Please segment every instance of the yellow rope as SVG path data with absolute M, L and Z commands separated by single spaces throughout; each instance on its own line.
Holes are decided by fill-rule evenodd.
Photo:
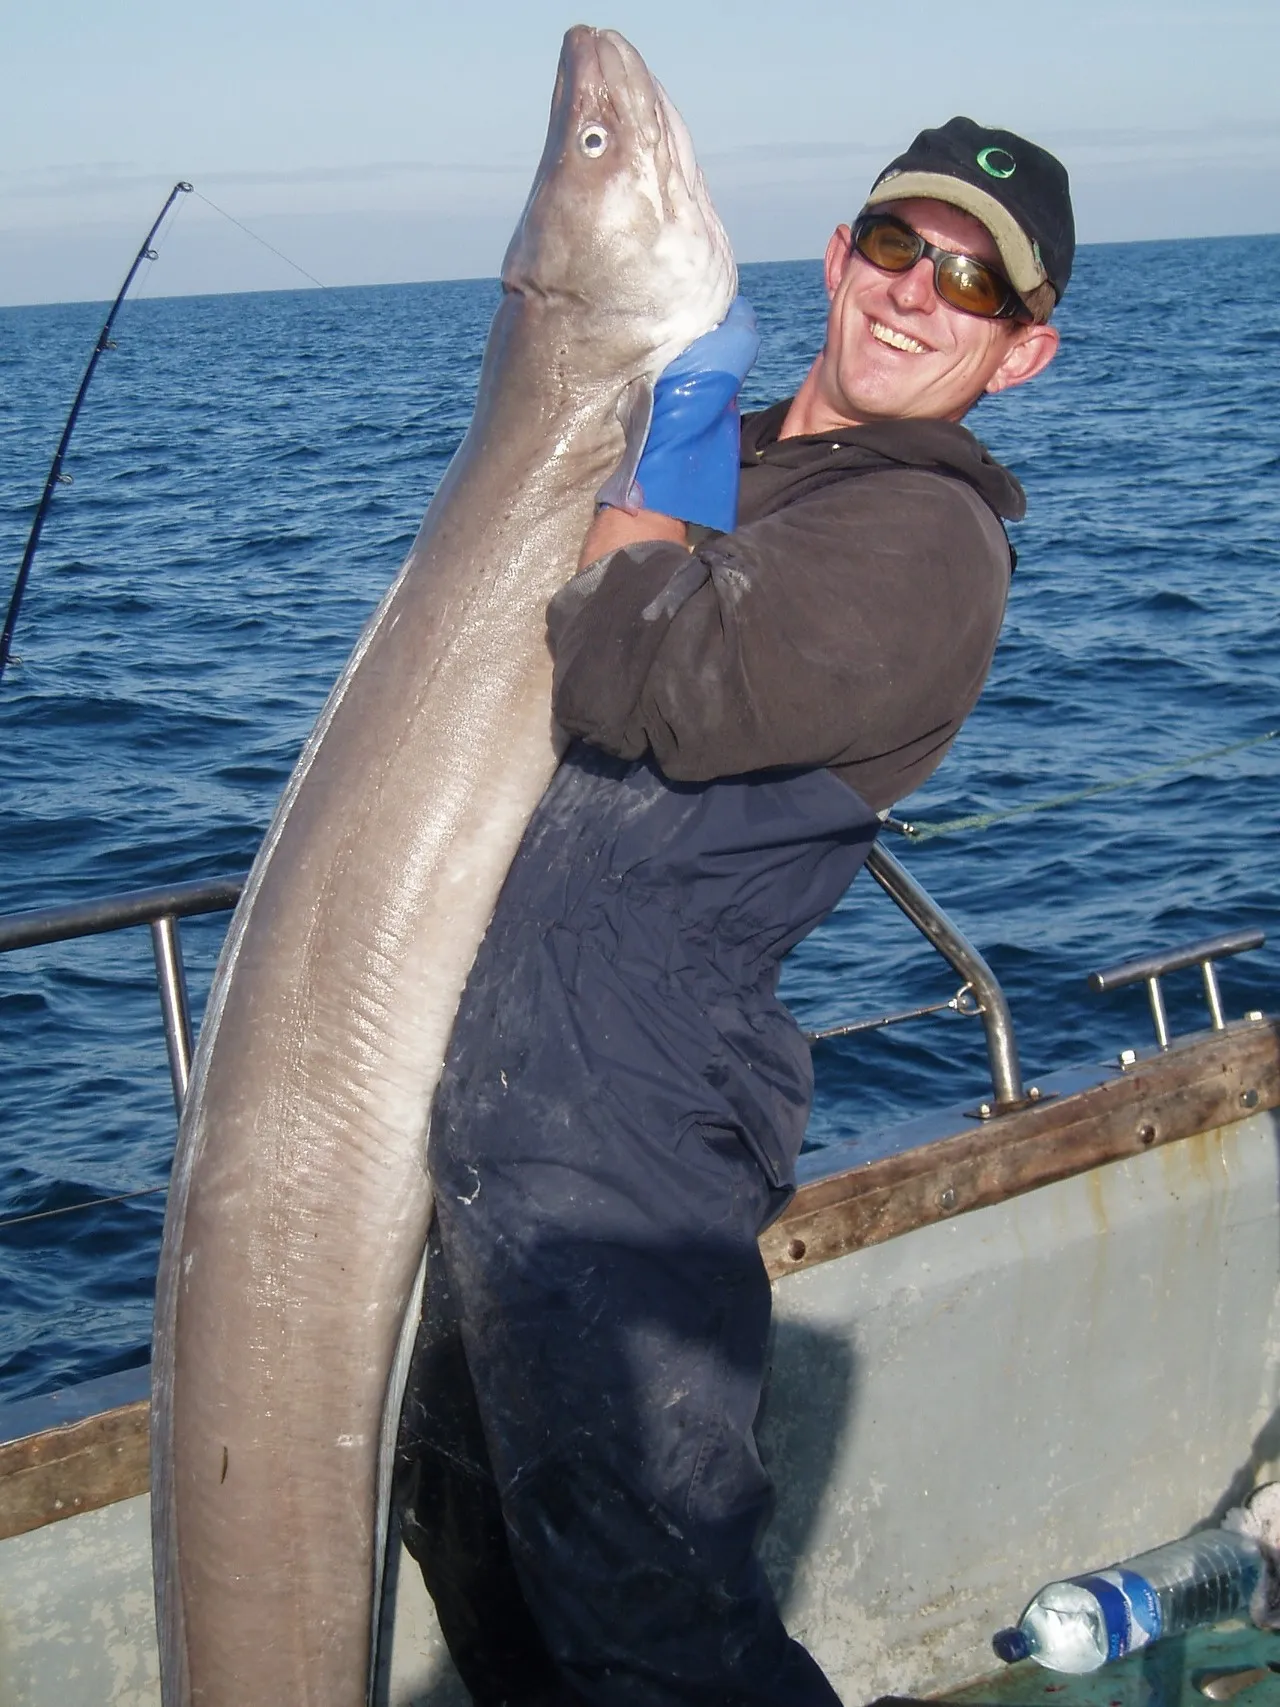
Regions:
M 941 836 L 986 829 L 995 824 L 1073 804 L 1091 797 L 1142 785 L 1171 774 L 1193 768 L 1200 764 L 1270 742 L 1280 735 L 1280 729 L 1274 729 L 1259 736 L 1200 753 L 1181 760 L 1151 768 L 1119 780 L 1096 784 L 1072 793 L 999 811 L 975 814 L 937 823 L 912 823 L 899 820 L 903 833 L 915 841 L 922 842 Z

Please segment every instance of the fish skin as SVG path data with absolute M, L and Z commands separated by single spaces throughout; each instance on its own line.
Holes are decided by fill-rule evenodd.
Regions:
M 597 490 L 623 452 L 618 410 L 680 350 L 723 318 L 737 286 L 733 262 L 680 121 L 633 48 L 615 33 L 576 27 L 565 36 L 543 158 L 503 267 L 504 294 L 486 346 L 474 419 L 430 506 L 406 563 L 357 644 L 306 745 L 251 872 L 216 971 L 180 1128 L 157 1287 L 152 1410 L 153 1543 L 165 1707 L 356 1707 L 367 1700 L 386 1513 L 388 1450 L 401 1395 L 395 1357 L 412 1322 L 430 1204 L 424 1127 L 461 990 L 519 838 L 557 762 L 544 617 L 547 600 L 573 571 Z M 609 132 L 604 152 L 588 158 L 580 138 L 591 123 Z

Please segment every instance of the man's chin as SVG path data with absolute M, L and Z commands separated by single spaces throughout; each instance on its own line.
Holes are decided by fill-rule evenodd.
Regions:
M 845 403 L 850 419 L 862 424 L 869 424 L 878 421 L 917 418 L 927 414 L 921 399 L 914 391 L 899 387 L 863 386 L 845 394 Z

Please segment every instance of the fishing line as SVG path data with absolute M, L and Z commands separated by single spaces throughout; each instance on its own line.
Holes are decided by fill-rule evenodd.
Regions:
M 1220 758 L 1270 742 L 1280 736 L 1280 729 L 1274 729 L 1255 737 L 1199 753 L 1180 760 L 1157 766 L 1118 780 L 1096 784 L 1068 794 L 1005 809 L 971 815 L 937 823 L 915 823 L 889 816 L 885 823 L 913 841 L 924 842 L 941 836 L 986 829 L 996 824 L 1074 804 L 1085 799 L 1146 784 L 1159 778 L 1190 769 L 1210 760 Z
M 1159 778 L 1186 771 L 1208 761 L 1258 747 L 1280 737 L 1280 729 L 1273 729 L 1260 735 L 1139 772 L 1125 778 L 1094 785 L 1050 800 L 928 824 L 918 824 L 885 814 L 884 825 L 913 841 L 924 842 L 938 837 L 985 829 L 992 825 L 1071 805 L 1089 798 L 1147 784 Z M 0 1220 L 0 1231 L 15 1227 L 153 1195 L 168 1190 L 165 1184 Z M 941 1006 L 955 1006 L 954 1001 Z
M 66 420 L 33 521 L 16 579 L 0 639 L 0 678 L 9 660 L 17 619 L 42 529 L 58 484 L 69 483 L 70 477 L 62 473 L 62 466 L 80 410 L 101 355 L 114 347 L 111 332 L 131 284 L 144 262 L 155 261 L 158 252 L 154 246 L 164 220 L 179 197 L 192 191 L 192 186 L 183 180 L 174 185 L 142 244 L 106 317 Z
M 12 655 L 12 640 L 42 529 L 58 485 L 71 483 L 71 476 L 62 470 L 72 434 L 98 360 L 105 351 L 116 347 L 110 335 L 131 285 L 142 267 L 158 258 L 156 243 L 162 225 L 180 196 L 191 193 L 322 291 L 328 287 L 280 250 L 219 207 L 186 181 L 175 184 L 142 244 L 113 303 L 98 338 L 69 413 L 35 515 L 0 635 L 0 679 Z M 151 275 L 149 266 L 143 282 Z
M 168 1183 L 112 1196 L 91 1199 L 84 1202 L 63 1207 L 0 1220 L 0 1230 L 84 1211 L 98 1207 L 128 1201 L 166 1191 Z
M 158 246 L 154 245 L 147 257 L 147 266 L 139 284 L 132 292 L 121 313 L 121 324 L 131 324 L 137 305 L 144 300 L 150 300 L 148 293 L 157 276 L 156 264 L 159 259 Z M 164 234 L 166 242 L 174 234 L 185 204 L 185 197 L 176 201 L 169 216 L 168 226 Z M 195 193 L 192 185 L 190 193 Z
M 251 229 L 240 222 L 200 192 L 194 191 L 197 197 L 212 209 L 255 241 L 259 243 L 318 288 L 324 290 L 329 288 L 308 271 Z

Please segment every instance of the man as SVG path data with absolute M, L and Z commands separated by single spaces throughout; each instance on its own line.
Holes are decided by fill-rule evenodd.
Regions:
M 831 910 L 867 855 L 882 810 L 935 768 L 981 691 L 1002 617 L 1012 560 L 1001 521 L 1023 514 L 1021 488 L 957 422 L 979 397 L 1032 379 L 1058 346 L 1047 316 L 1068 281 L 1074 242 L 1066 172 L 1025 140 L 958 119 L 923 135 L 878 178 L 854 226 L 838 226 L 826 252 L 827 340 L 795 397 L 743 422 L 738 526 L 713 497 L 726 476 L 715 401 L 697 424 L 698 374 L 746 371 L 740 312 L 675 364 L 674 402 L 662 384 L 636 484 L 592 523 L 578 576 L 550 606 L 555 715 L 574 740 L 525 836 L 465 991 L 431 1123 L 437 1206 L 425 1310 L 406 1402 L 399 1466 L 406 1541 L 421 1564 L 452 1653 L 475 1702 L 824 1707 L 837 1699 L 813 1659 L 786 1635 L 754 1554 L 771 1495 L 752 1437 L 765 1366 L 770 1297 L 756 1238 L 789 1199 L 812 1088 L 808 1049 L 774 994 L 781 957 Z

